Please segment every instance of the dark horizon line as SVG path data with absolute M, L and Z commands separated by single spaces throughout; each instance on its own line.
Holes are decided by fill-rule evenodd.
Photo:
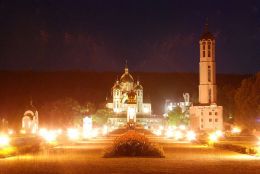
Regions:
M 27 69 L 23 70 L 22 69 L 18 70 L 1 70 L 0 68 L 0 73 L 38 73 L 124 73 L 124 70 L 118 71 L 112 71 L 104 70 L 106 71 L 94 70 L 89 70 L 75 69 L 57 70 L 31 70 Z M 142 73 L 153 74 L 151 73 L 160 74 L 199 74 L 199 72 L 183 71 L 129 71 L 130 75 L 132 73 Z M 224 75 L 253 75 L 259 73 L 260 71 L 253 73 L 234 72 L 218 72 L 215 74 Z

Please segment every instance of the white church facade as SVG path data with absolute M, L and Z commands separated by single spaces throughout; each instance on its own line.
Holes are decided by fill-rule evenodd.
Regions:
M 223 130 L 223 107 L 217 105 L 217 94 L 216 73 L 215 50 L 215 38 L 208 30 L 208 24 L 206 24 L 204 31 L 201 37 L 199 42 L 200 46 L 200 52 L 199 75 L 199 104 L 191 106 L 189 111 L 190 117 L 190 127 L 194 130 L 201 130 L 205 131 L 216 130 Z
M 117 127 L 123 126 L 127 123 L 132 122 L 146 126 L 146 125 L 159 124 L 162 122 L 162 118 L 158 118 L 157 116 L 153 116 L 152 113 L 151 102 L 144 102 L 144 93 L 143 88 L 138 79 L 135 83 L 133 76 L 129 73 L 130 72 L 126 64 L 125 70 L 120 79 L 115 82 L 113 88 L 112 86 L 111 92 L 112 100 L 106 104 L 106 107 L 113 110 L 114 114 L 108 119 L 108 123 Z

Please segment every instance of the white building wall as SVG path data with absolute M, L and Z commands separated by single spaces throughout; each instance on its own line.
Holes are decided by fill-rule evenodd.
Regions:
M 215 55 L 215 40 L 208 40 L 202 39 L 204 40 L 200 40 L 199 45 L 200 43 L 200 61 L 199 65 L 200 73 L 199 78 L 200 76 L 199 95 L 199 103 L 205 104 L 210 103 L 216 103 L 217 99 L 216 100 L 217 94 L 216 96 L 217 91 L 216 84 L 216 74 Z
M 141 90 L 136 90 L 137 96 L 136 100 L 137 98 L 137 111 L 138 113 L 142 113 L 143 111 L 143 91 Z
M 151 104 L 149 103 L 143 103 L 143 113 L 146 114 L 151 114 Z
M 214 104 L 213 104 L 209 106 L 194 106 L 190 107 L 190 119 L 192 120 L 190 126 L 192 129 L 197 130 L 209 131 L 214 130 L 222 130 L 223 128 L 223 116 L 222 118 L 223 112 L 223 108 L 222 106 L 218 106 Z

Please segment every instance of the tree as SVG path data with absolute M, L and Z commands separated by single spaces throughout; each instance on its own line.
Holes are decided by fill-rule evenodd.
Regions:
M 255 128 L 260 127 L 259 123 L 257 121 L 257 117 L 259 116 L 260 112 L 260 72 L 254 76 L 250 78 L 243 80 L 240 87 L 237 90 L 235 96 L 235 123 L 236 123 L 247 128 Z
M 112 109 L 104 108 L 102 109 L 98 109 L 96 113 L 92 116 L 94 124 L 99 125 L 99 126 L 103 125 L 107 123 L 108 118 L 114 114 Z
M 168 113 L 168 121 L 169 125 L 174 125 L 185 124 L 187 123 L 187 119 L 185 117 L 184 113 L 182 113 L 182 110 L 178 105 L 174 110 Z
M 82 115 L 86 116 L 91 115 L 93 115 L 96 111 L 96 107 L 94 103 L 89 102 L 85 102 L 82 106 L 81 104 L 81 111 Z
M 235 103 L 234 98 L 237 88 L 232 84 L 226 84 L 221 87 L 218 88 L 218 100 L 220 105 L 223 106 L 224 110 L 223 111 L 223 118 L 225 122 L 233 122 L 234 111 Z
M 74 126 L 78 126 L 81 124 L 83 116 L 81 113 L 81 107 L 77 101 L 73 99 L 69 98 L 64 98 L 51 102 L 45 103 L 41 109 L 40 114 L 41 112 L 42 119 L 40 117 L 40 123 L 43 119 L 43 123 L 44 121 L 46 125 L 53 127 L 61 127 Z

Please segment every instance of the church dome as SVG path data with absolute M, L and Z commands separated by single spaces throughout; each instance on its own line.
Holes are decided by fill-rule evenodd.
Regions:
M 25 109 L 24 117 L 25 116 L 32 116 L 30 117 L 34 116 L 37 111 L 36 107 L 33 105 L 32 101 L 30 101 L 30 103 Z
M 125 72 L 122 76 L 121 75 L 120 82 L 125 82 L 123 83 L 128 82 L 133 83 L 134 81 L 133 77 L 131 75 L 128 70 L 127 66 L 126 65 Z
M 134 82 L 134 80 L 132 76 L 128 73 L 127 74 L 125 73 L 121 76 L 120 81 L 123 82 L 132 82 L 130 83 Z
M 211 40 L 215 40 L 215 38 L 213 34 L 208 31 L 208 24 L 206 23 L 204 28 L 204 32 L 202 34 L 200 38 L 200 40 L 204 40 L 202 39 L 206 40 L 210 39 Z

